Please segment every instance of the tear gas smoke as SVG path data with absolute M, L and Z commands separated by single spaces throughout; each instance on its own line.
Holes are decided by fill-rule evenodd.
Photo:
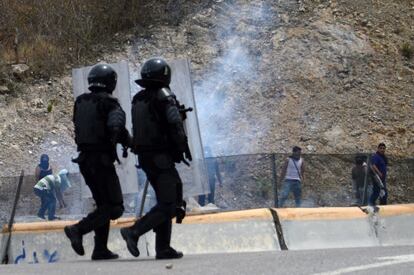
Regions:
M 249 42 L 250 36 L 262 31 L 263 26 L 271 24 L 273 15 L 265 4 L 257 5 L 247 5 L 239 6 L 234 4 L 228 9 L 233 9 L 232 14 L 238 14 L 238 16 L 228 16 L 225 22 L 218 22 L 215 31 L 215 36 L 211 42 L 218 50 L 219 56 L 212 60 L 210 68 L 205 68 L 206 72 L 199 78 L 203 79 L 194 85 L 195 96 L 202 140 L 204 146 L 209 145 L 212 149 L 214 155 L 222 155 L 250 153 L 257 151 L 257 140 L 266 133 L 270 123 L 266 120 L 256 120 L 250 117 L 247 111 L 249 103 L 244 103 L 249 96 L 251 89 L 248 85 L 255 85 L 260 81 L 260 77 L 257 73 L 257 68 L 261 61 L 257 53 Z

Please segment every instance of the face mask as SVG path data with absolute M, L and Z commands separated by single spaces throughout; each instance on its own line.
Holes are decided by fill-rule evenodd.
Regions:
M 48 169 L 49 165 L 49 159 L 47 155 L 42 155 L 40 161 L 40 167 L 45 170 Z

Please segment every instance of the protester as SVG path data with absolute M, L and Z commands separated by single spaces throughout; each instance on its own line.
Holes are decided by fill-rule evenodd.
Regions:
M 206 146 L 204 151 L 205 155 L 205 161 L 208 179 L 209 193 L 207 197 L 208 204 L 209 203 L 215 203 L 215 195 L 216 179 L 221 187 L 222 181 L 220 173 L 217 159 L 212 156 L 212 152 L 210 147 Z M 198 196 L 198 202 L 200 206 L 204 206 L 205 204 L 205 200 L 206 196 L 207 195 L 203 194 Z
M 368 170 L 366 161 L 367 157 L 362 155 L 359 155 L 355 157 L 355 164 L 351 171 L 352 184 L 355 197 L 355 204 L 359 206 L 363 205 L 365 202 L 367 186 L 367 179 L 368 181 L 367 172 Z
M 39 180 L 34 187 L 34 193 L 39 197 L 41 201 L 41 205 L 37 215 L 40 219 L 45 219 L 45 214 L 47 210 L 48 216 L 48 220 L 53 220 L 60 219 L 55 215 L 56 207 L 56 201 L 57 199 L 61 208 L 65 208 L 66 204 L 63 198 L 63 192 L 69 188 L 71 184 L 67 176 L 69 172 L 65 169 L 61 169 L 58 174 L 54 175 L 48 175 Z
M 303 186 L 305 167 L 304 162 L 301 156 L 301 148 L 295 145 L 292 150 L 292 155 L 288 157 L 284 164 L 282 168 L 281 179 L 283 180 L 282 185 L 282 189 L 279 200 L 279 207 L 283 207 L 285 202 L 288 197 L 290 192 L 294 194 L 296 208 L 301 206 L 301 202 L 302 184 Z
M 36 181 L 38 181 L 44 177 L 48 175 L 49 175 L 53 174 L 53 170 L 49 162 L 49 156 L 46 154 L 42 154 L 40 158 L 40 162 L 36 167 L 35 171 L 35 175 Z
M 369 204 L 372 206 L 376 206 L 376 201 L 380 196 L 380 205 L 387 205 L 388 192 L 386 182 L 388 159 L 385 154 L 386 146 L 384 143 L 380 143 L 377 148 L 377 152 L 371 157 L 371 161 L 370 165 L 371 169 L 371 175 L 373 184 L 373 188 L 372 193 L 369 200 Z

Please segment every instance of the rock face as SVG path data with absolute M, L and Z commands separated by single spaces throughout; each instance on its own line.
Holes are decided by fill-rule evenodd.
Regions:
M 139 62 L 152 55 L 161 55 L 167 58 L 190 57 L 194 72 L 194 87 L 204 143 L 210 144 L 219 155 L 273 151 L 288 152 L 294 143 L 308 149 L 310 153 L 349 153 L 374 150 L 379 142 L 384 141 L 392 153 L 413 155 L 413 98 L 412 85 L 414 80 L 413 61 L 404 59 L 398 49 L 405 39 L 411 39 L 412 27 L 409 23 L 413 16 L 413 10 L 410 4 L 369 6 L 356 1 L 347 2 L 335 1 L 283 1 L 241 1 L 231 2 L 223 1 L 214 3 L 203 10 L 184 18 L 179 26 L 153 26 L 139 34 L 132 49 L 134 59 Z M 404 15 L 398 14 L 402 9 L 408 12 Z M 397 26 L 400 31 L 395 33 Z
M 414 13 L 413 4 L 408 1 L 393 3 L 386 1 L 367 2 L 354 0 L 346 1 L 274 1 L 226 1 L 168 1 L 168 7 L 150 10 L 156 20 L 134 30 L 119 41 L 128 41 L 127 45 L 119 45 L 120 51 L 108 51 L 98 58 L 110 63 L 125 59 L 130 61 L 132 72 L 134 66 L 153 56 L 162 56 L 167 59 L 190 58 L 194 82 L 194 90 L 203 143 L 211 146 L 215 155 L 225 155 L 264 152 L 290 152 L 292 145 L 301 145 L 305 153 L 338 154 L 374 151 L 378 142 L 386 142 L 388 154 L 410 157 L 414 152 L 414 61 L 401 56 L 400 47 L 405 43 L 413 43 L 413 29 Z M 14 82 L 13 93 L 0 92 L 0 176 L 18 175 L 21 168 L 32 173 L 41 153 L 48 153 L 56 170 L 62 168 L 75 169 L 69 158 L 76 155 L 71 118 L 73 103 L 71 80 L 69 71 L 67 76 L 45 80 L 36 80 L 29 84 Z M 22 66 L 13 70 L 19 75 L 26 75 L 29 69 Z M 160 1 L 153 1 L 153 5 L 163 5 Z
M 76 148 L 73 141 L 73 128 L 71 119 L 73 104 L 73 97 L 71 91 L 71 77 L 65 77 L 53 80 L 51 86 L 46 83 L 38 83 L 28 86 L 17 83 L 14 88 L 15 93 L 4 95 L 1 104 L 3 104 L 0 110 L 0 139 L 1 159 L 0 157 L 1 176 L 17 176 L 22 168 L 27 175 L 34 174 L 34 170 L 42 153 L 48 153 L 52 164 L 55 171 L 66 167 L 70 170 L 75 168 L 70 158 L 76 155 Z

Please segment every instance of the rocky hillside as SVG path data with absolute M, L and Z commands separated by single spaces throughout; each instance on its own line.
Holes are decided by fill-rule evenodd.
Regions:
M 132 67 L 152 56 L 162 56 L 167 59 L 190 58 L 203 143 L 210 144 L 217 155 L 265 152 L 289 152 L 291 145 L 301 145 L 306 153 L 340 153 L 371 152 L 381 140 L 387 144 L 389 153 L 410 157 L 414 151 L 414 26 L 414 1 L 392 1 L 323 0 L 315 1 L 248 1 L 216 0 L 199 3 L 195 1 L 168 1 L 164 8 L 151 10 L 153 20 L 114 37 L 114 43 L 96 53 L 98 61 L 115 62 L 121 59 L 128 59 Z M 70 68 L 90 64 L 72 64 L 67 66 L 66 73 L 46 79 L 31 78 L 31 69 L 21 65 L 8 68 L 13 71 L 13 86 L 0 86 L 0 176 L 17 175 L 22 168 L 31 173 L 41 153 L 47 152 L 57 167 L 70 166 L 70 157 L 75 155 L 71 117 L 73 103 Z

